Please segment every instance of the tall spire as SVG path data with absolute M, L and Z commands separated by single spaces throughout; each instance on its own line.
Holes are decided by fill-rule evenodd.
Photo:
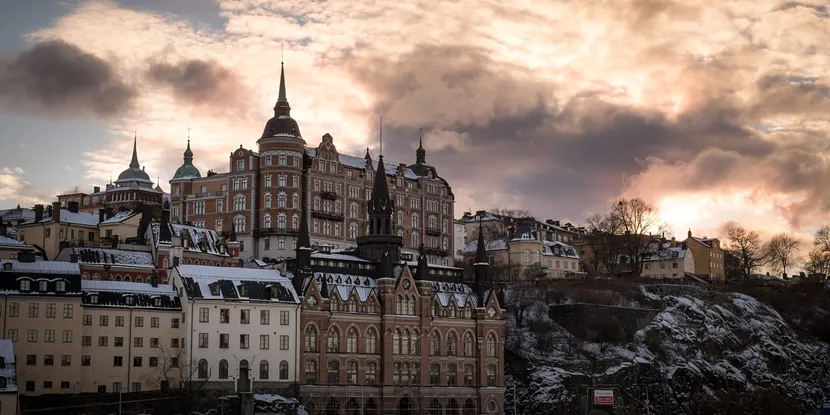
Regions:
M 386 173 L 382 153 L 382 119 L 381 117 L 380 144 L 380 152 L 374 179 L 372 192 L 368 207 L 370 219 L 369 235 L 392 235 L 391 219 L 393 212 L 393 204 L 389 192 Z
M 419 252 L 417 264 L 417 269 L 415 279 L 418 280 L 427 280 L 429 276 L 429 268 L 427 256 L 425 252 L 425 248 L 422 242 L 419 247 Z
M 488 288 L 488 277 L 487 277 L 489 265 L 483 233 L 483 229 L 480 218 L 479 221 L 479 232 L 477 240 L 477 246 L 474 265 L 474 290 L 477 296 L 479 302 L 478 306 L 481 307 L 484 305 L 486 288 Z
M 137 155 L 137 132 L 134 132 L 134 145 L 133 149 L 131 163 L 130 161 L 129 167 L 134 169 L 138 169 L 141 167 L 140 166 Z
M 301 214 L 300 227 L 298 236 L 296 254 L 298 271 L 305 272 L 311 264 L 311 245 L 308 227 L 308 192 L 309 170 L 312 165 L 313 158 L 304 152 L 302 158 L 302 163 L 301 190 L 302 194 L 301 199 Z
M 187 147 L 184 153 L 183 152 L 184 160 L 185 164 L 192 164 L 193 154 L 193 153 L 190 147 L 190 139 L 188 139 L 187 143 Z
M 416 163 L 419 164 L 425 164 L 426 151 L 423 147 L 423 133 L 421 128 L 419 131 L 419 147 L 416 152 Z
M 275 117 L 282 116 L 290 117 L 290 106 L 287 99 L 286 89 L 286 85 L 284 69 L 284 63 L 281 63 L 280 83 L 279 88 L 279 94 L 277 102 L 274 108 L 275 113 Z

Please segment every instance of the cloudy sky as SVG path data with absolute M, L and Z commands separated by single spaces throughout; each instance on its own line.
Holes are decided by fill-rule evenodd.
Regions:
M 0 29 L 0 207 L 46 201 L 76 185 L 85 190 L 103 184 L 127 166 L 133 134 L 137 130 L 140 162 L 165 186 L 180 162 L 189 131 L 198 168 L 226 171 L 228 153 L 241 145 L 253 149 L 277 97 L 281 52 L 285 58 L 288 97 L 306 140 L 315 147 L 323 134 L 330 133 L 341 152 L 362 154 L 367 145 L 377 154 L 377 119 L 383 115 L 386 158 L 392 162 L 414 162 L 419 127 L 424 129 L 427 158 L 452 185 L 457 199 L 456 210 L 524 207 L 539 217 L 582 222 L 589 213 L 604 211 L 613 198 L 639 196 L 658 206 L 676 235 L 683 236 L 688 228 L 712 236 L 727 222 L 736 221 L 765 232 L 787 230 L 805 233 L 830 220 L 830 5 L 827 0 L 782 1 L 760 0 L 431 1 L 323 0 L 154 0 L 146 1 L 12 0 L 4 2 Z

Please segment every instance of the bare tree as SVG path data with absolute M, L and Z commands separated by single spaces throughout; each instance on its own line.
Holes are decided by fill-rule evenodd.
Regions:
M 665 231 L 666 225 L 660 221 L 659 213 L 655 207 L 638 198 L 631 199 L 621 199 L 612 206 L 610 217 L 615 223 L 615 227 L 622 232 L 625 252 L 628 258 L 627 262 L 633 276 L 639 276 L 642 270 L 642 258 L 648 250 L 651 240 L 650 235 L 657 235 Z
M 830 275 L 830 251 L 825 251 L 817 247 L 813 247 L 815 248 L 808 253 L 808 257 L 804 265 L 805 270 L 810 274 L 816 274 L 826 276 Z
M 514 314 L 516 324 L 519 328 L 523 325 L 525 314 L 528 309 L 537 303 L 543 301 L 542 291 L 534 284 L 513 284 L 506 292 L 506 303 L 505 307 Z
M 618 236 L 621 234 L 619 223 L 613 215 L 604 215 L 595 214 L 587 218 L 589 233 L 583 236 L 584 243 L 580 253 L 582 263 L 586 270 L 590 274 L 599 275 L 605 273 L 613 273 L 615 270 L 618 256 L 622 253 L 622 239 Z
M 800 240 L 791 234 L 781 233 L 772 237 L 765 247 L 766 254 L 770 265 L 776 272 L 786 274 L 788 266 L 791 266 L 796 259 L 795 256 L 799 250 Z
M 727 229 L 727 252 L 735 258 L 736 262 L 736 266 L 742 278 L 747 278 L 753 271 L 753 270 L 766 264 L 767 260 L 767 255 L 760 237 L 758 233 L 754 231 L 750 231 L 740 226 Z
M 156 352 L 156 365 L 153 371 L 145 375 L 145 380 L 157 389 L 164 390 L 168 387 L 181 390 L 181 400 L 184 408 L 188 408 L 188 412 L 195 406 L 200 406 L 199 395 L 210 379 L 210 372 L 204 377 L 198 375 L 199 367 L 198 363 L 189 359 L 185 348 L 167 347 L 160 345 L 154 348 Z

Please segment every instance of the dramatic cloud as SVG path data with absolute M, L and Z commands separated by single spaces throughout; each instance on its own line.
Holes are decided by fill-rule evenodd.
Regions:
M 0 201 L 14 201 L 14 203 L 9 205 L 19 204 L 22 206 L 29 207 L 36 204 L 51 203 L 54 192 L 47 191 L 42 188 L 35 186 L 30 182 L 24 179 L 26 173 L 22 168 L 16 167 L 2 167 L 0 170 Z
M 35 111 L 58 115 L 82 115 L 115 116 L 130 110 L 137 93 L 120 79 L 110 63 L 75 46 L 59 40 L 51 40 L 36 44 L 29 50 L 0 62 L 0 104 L 14 110 Z

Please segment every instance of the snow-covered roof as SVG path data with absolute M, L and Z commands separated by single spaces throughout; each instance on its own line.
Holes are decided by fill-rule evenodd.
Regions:
M 313 260 L 314 259 L 322 259 L 342 261 L 362 262 L 367 263 L 372 262 L 350 254 L 344 253 L 347 251 L 339 250 L 332 250 L 331 253 L 326 253 L 318 251 L 313 252 L 311 256 Z
M 96 227 L 99 223 L 99 216 L 96 214 L 84 212 L 72 212 L 64 208 L 60 210 L 60 222 L 81 226 Z M 53 217 L 46 217 L 39 222 L 42 224 L 53 223 Z M 32 223 L 30 221 L 27 225 Z
M 366 158 L 362 157 L 344 154 L 338 154 L 339 162 L 345 166 L 357 169 L 365 169 Z M 387 175 L 393 177 L 397 175 L 398 164 L 385 162 L 384 165 Z M 418 175 L 408 167 L 403 167 L 404 176 L 408 179 L 419 179 Z M 310 156 L 315 157 L 316 155 L 316 149 L 312 148 L 305 149 Z M 377 170 L 377 161 L 373 159 L 372 161 L 374 170 Z
M 76 275 L 80 275 L 80 269 L 77 263 L 64 262 L 60 261 L 46 261 L 22 262 L 15 260 L 0 260 L 0 270 L 2 270 L 6 263 L 12 263 L 12 268 L 10 272 L 40 274 L 53 274 Z
M 304 283 L 304 291 L 313 277 L 318 287 L 322 287 L 324 277 L 328 290 L 329 299 L 333 293 L 337 293 L 338 298 L 346 301 L 354 290 L 360 301 L 365 301 L 373 290 L 377 295 L 377 284 L 375 279 L 371 277 L 346 274 L 314 272 L 312 277 L 307 279 Z
M 175 295 L 176 291 L 172 285 L 165 284 L 161 284 L 155 287 L 149 283 L 128 282 L 118 281 L 90 280 L 82 280 L 82 289 L 86 292 L 107 292 L 128 293 L 143 294 L 166 295 Z
M 24 243 L 3 235 L 0 235 L 0 248 L 4 248 L 27 249 L 34 249 L 34 248 Z
M 185 265 L 179 265 L 175 269 L 182 281 L 188 296 L 192 298 L 217 299 L 225 299 L 290 302 L 297 303 L 299 299 L 289 279 L 276 269 L 265 269 Z M 243 286 L 247 288 L 247 295 L 243 295 L 239 289 Z
M 154 267 L 154 262 L 152 253 L 144 251 L 140 251 L 116 249 L 73 247 L 72 251 L 79 256 L 78 263 L 103 263 Z
M 681 247 L 659 247 L 655 244 L 651 244 L 647 252 L 644 257 L 643 261 L 656 261 L 678 259 L 684 259 L 687 251 Z
M 508 244 L 506 238 L 498 238 L 485 242 L 485 250 L 488 251 L 504 250 L 508 249 Z M 468 254 L 476 252 L 478 245 L 477 238 L 467 245 L 462 249 L 462 253 Z
M 108 224 L 120 223 L 127 219 L 140 214 L 135 212 L 129 211 L 124 211 L 116 214 L 112 217 L 100 223 L 103 225 Z
M 564 257 L 569 258 L 579 259 L 579 256 L 575 248 L 569 245 L 556 241 L 544 241 L 544 249 L 542 253 L 544 255 L 548 255 Z
M 215 230 L 188 225 L 168 223 L 170 234 L 175 237 L 184 237 L 184 234 L 188 234 L 191 242 L 185 252 L 195 252 L 230 257 L 230 253 L 226 251 L 223 255 L 220 250 L 220 244 L 222 240 Z M 162 224 L 158 222 L 153 222 L 150 227 L 153 236 L 153 240 L 156 248 L 163 244 L 170 244 L 169 240 L 164 241 L 160 240 L 160 233 Z
M 181 302 L 173 285 L 161 284 L 155 287 L 149 283 L 144 283 L 113 281 L 81 280 L 84 306 L 142 308 L 181 310 Z
M 470 287 L 466 284 L 459 282 L 454 283 L 450 282 L 433 282 L 433 294 L 442 306 L 446 306 L 452 302 L 456 307 L 461 308 L 469 304 L 475 307 L 478 303 L 476 295 Z

